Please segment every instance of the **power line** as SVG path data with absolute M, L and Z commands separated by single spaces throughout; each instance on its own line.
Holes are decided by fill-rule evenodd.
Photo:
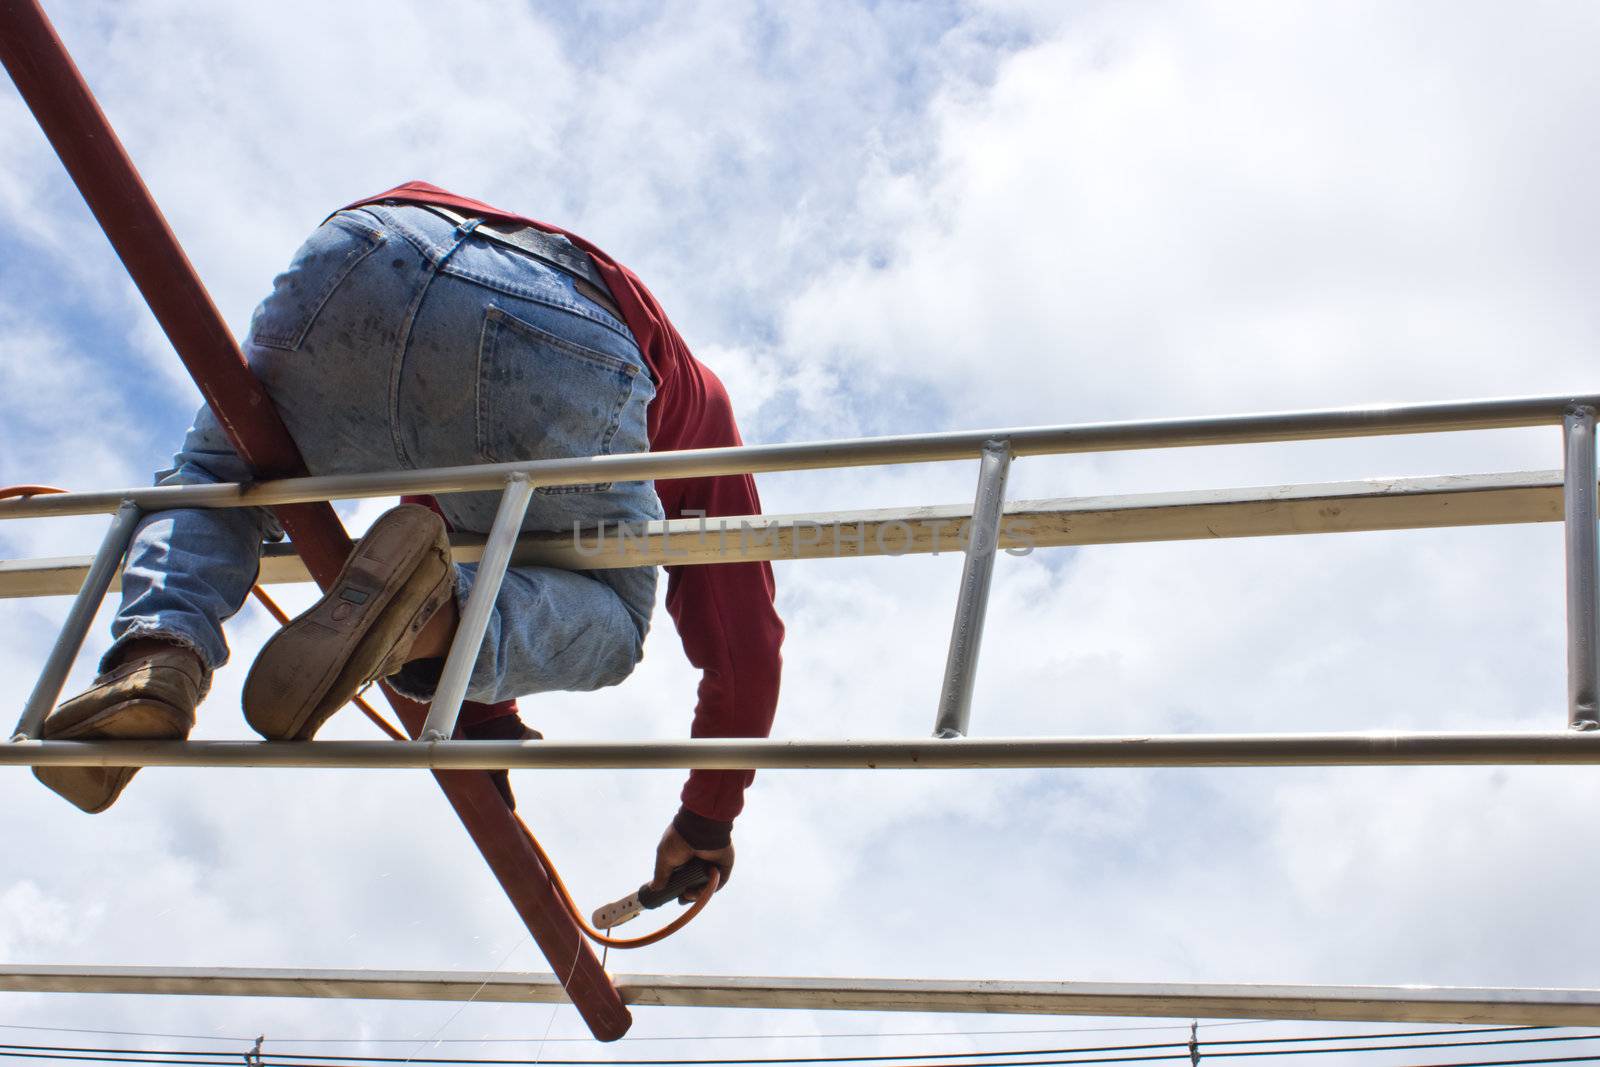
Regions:
M 219 1060 L 170 1059 L 163 1058 L 110 1055 L 77 1055 L 58 1053 L 0 1051 L 0 1058 L 15 1059 L 33 1059 L 55 1061 L 72 1061 L 161 1065 L 186 1065 L 190 1067 L 239 1067 L 241 1054 L 229 1054 L 229 1059 Z M 311 1064 L 301 1064 L 296 1061 L 274 1059 L 272 1067 L 315 1067 Z M 102 1050 L 110 1053 L 119 1050 Z
M 553 1065 L 609 1064 L 620 1065 L 659 1065 L 663 1067 L 691 1067 L 716 1064 L 806 1064 L 882 1062 L 908 1059 L 951 1060 L 979 1057 L 1049 1056 L 1082 1053 L 1140 1051 L 1187 1047 L 1187 1043 L 1165 1042 L 1106 1046 L 967 1052 L 932 1052 L 791 1057 L 750 1057 L 610 1059 L 604 1060 L 582 1059 L 572 1060 L 540 1059 L 542 1063 Z M 1386 1040 L 1415 1037 L 1460 1037 L 1499 1033 L 1525 1033 L 1550 1027 L 1493 1027 L 1251 1039 L 1226 1039 L 1210 1042 L 1214 1045 L 1290 1044 L 1323 1041 Z M 457 1065 L 518 1065 L 529 1063 L 527 1059 L 420 1057 L 356 1056 L 294 1052 L 281 1054 L 301 1060 L 351 1064 L 418 1063 Z M 96 1047 L 0 1044 L 0 1049 L 35 1049 L 62 1052 L 98 1053 L 120 1051 Z M 161 1056 L 235 1056 L 231 1050 L 155 1050 L 128 1050 Z
M 1441 1043 L 1318 1048 L 1302 1048 L 1233 1052 L 1204 1049 L 1202 1053 L 1205 1059 L 1238 1057 L 1311 1055 L 1333 1053 L 1350 1054 L 1357 1053 L 1456 1047 L 1460 1045 L 1496 1045 L 1538 1041 L 1582 1040 L 1594 1039 L 1600 1035 L 1588 1035 L 1580 1037 L 1523 1039 L 1488 1042 Z M 1191 1060 L 1189 1049 L 1185 1042 L 1181 1052 L 1149 1055 L 1027 1060 L 984 1060 L 960 1065 L 960 1067 L 1067 1067 L 1071 1065 L 1092 1065 Z M 1600 1062 L 1600 1056 L 1483 1061 L 1482 1067 L 1492 1064 L 1527 1064 L 1585 1062 Z M 1480 1067 L 1479 1062 L 1459 1064 L 1420 1065 L 1422 1067 Z M 986 1052 L 973 1055 L 993 1055 Z
M 657 1042 L 734 1040 L 869 1039 L 908 1037 L 1024 1036 L 1083 1033 L 1144 1032 L 1187 1029 L 1186 1023 L 1145 1026 L 913 1031 L 679 1035 L 641 1036 L 628 1035 L 621 1042 Z M 231 1036 L 214 1033 L 206 1035 L 96 1029 L 17 1024 L 0 1024 L 0 1029 L 131 1037 L 146 1037 L 179 1040 L 220 1040 L 249 1044 L 255 1040 L 250 1036 Z M 278 1038 L 279 1044 L 412 1044 L 418 1038 Z M 440 1038 L 430 1044 L 535 1043 L 537 1038 L 492 1038 Z M 1199 1023 L 1201 1031 L 1230 1027 L 1257 1026 L 1280 1022 L 1276 1018 L 1205 1023 Z M 550 1037 L 546 1041 L 591 1044 L 593 1037 Z
M 1255 1039 L 1219 1039 L 1211 1041 L 1210 1045 L 1238 1045 L 1309 1042 L 1329 1040 L 1379 1040 L 1399 1038 L 1424 1037 L 1470 1036 L 1492 1033 L 1522 1033 L 1560 1029 L 1577 1029 L 1573 1027 L 1558 1027 L 1545 1025 L 1533 1026 L 1518 1025 L 1453 1029 L 1439 1029 L 1362 1034 L 1301 1036 Z
M 1600 1034 L 1571 1035 L 1511 1038 L 1495 1040 L 1372 1045 L 1338 1048 L 1232 1051 L 1205 1051 L 1205 1057 L 1249 1057 L 1275 1055 L 1317 1054 L 1331 1052 L 1357 1052 L 1407 1050 L 1459 1047 L 1477 1047 L 1589 1040 L 1600 1039 Z
M 542 1059 L 537 1062 L 555 1067 L 574 1067 L 603 1064 L 621 1067 L 707 1067 L 725 1064 L 807 1064 L 881 1062 L 885 1061 L 970 1059 L 987 1056 L 1061 1055 L 1087 1052 L 1132 1051 L 1188 1047 L 1179 1043 L 1149 1044 L 988 1052 L 960 1052 L 885 1054 L 846 1056 L 755 1058 L 739 1057 L 679 1059 Z M 535 1062 L 527 1059 L 342 1056 L 291 1053 L 287 1055 L 299 1061 L 314 1061 L 323 1067 L 329 1063 L 376 1064 L 403 1063 L 465 1065 L 477 1067 L 517 1067 Z M 33 1050 L 52 1053 L 116 1053 L 124 1050 L 89 1047 L 4 1044 L 0 1050 Z M 126 1050 L 130 1055 L 206 1057 L 236 1057 L 237 1053 L 226 1050 Z M 179 1063 L 213 1063 L 209 1060 L 173 1060 Z
M 826 1057 L 615 1060 L 541 1060 L 549 1065 L 712 1065 L 794 1063 L 849 1063 L 894 1061 L 965 1060 L 947 1067 L 1040 1067 L 1048 1065 L 1148 1062 L 1188 1058 L 1187 1043 L 1154 1044 L 998 1051 Z M 0 1044 L 0 1057 L 71 1061 L 173 1065 L 196 1067 L 235 1067 L 236 1054 L 226 1051 L 122 1050 L 93 1047 Z M 1212 1058 L 1252 1057 L 1498 1046 L 1600 1039 L 1600 1033 L 1527 1037 L 1503 1037 L 1491 1040 L 1395 1043 L 1373 1045 L 1236 1050 L 1208 1049 L 1205 1054 Z M 1236 1040 L 1212 1043 L 1224 1045 L 1301 1044 L 1314 1041 L 1390 1039 L 1407 1036 L 1461 1036 L 1552 1029 L 1547 1027 L 1497 1027 L 1468 1030 L 1439 1030 L 1402 1033 Z M 327 1067 L 327 1062 L 372 1064 L 401 1062 L 396 1058 L 291 1054 L 273 1059 L 281 1067 Z M 525 1065 L 533 1060 L 470 1058 L 420 1058 L 414 1062 L 438 1064 Z M 1085 1054 L 1112 1052 L 1153 1052 L 1164 1049 L 1182 1050 L 1166 1054 L 1081 1058 Z M 1545 1060 L 1505 1061 L 1509 1063 L 1578 1062 L 1594 1056 Z M 1017 1060 L 1017 1056 L 1076 1057 Z M 218 1055 L 224 1059 L 199 1059 Z
M 1508 1065 L 1521 1065 L 1563 1063 L 1587 1063 L 1600 1062 L 1600 1057 L 1564 1057 L 1562 1058 L 1549 1058 L 1463 1062 L 1459 1063 L 1420 1065 L 1420 1067 L 1508 1067 Z

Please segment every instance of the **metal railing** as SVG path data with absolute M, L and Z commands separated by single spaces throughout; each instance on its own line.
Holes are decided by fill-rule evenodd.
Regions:
M 1576 988 L 1506 988 L 1417 985 L 1377 986 L 1266 985 L 1253 983 L 1040 981 L 621 974 L 615 976 L 624 1003 L 646 1006 L 1149 1017 L 1187 1019 L 1293 1019 L 1567 1027 L 1595 1025 L 1600 1016 L 1600 990 Z M 552 975 L 524 972 L 329 970 L 238 968 L 0 965 L 0 991 L 73 993 L 283 997 L 501 1003 L 561 1003 L 566 993 Z
M 1563 521 L 1563 476 L 1560 469 L 1486 474 L 1367 479 L 1359 481 L 1014 501 L 1005 504 L 999 547 L 1021 554 L 1040 548 L 1354 532 L 1434 529 Z M 970 507 L 949 505 L 717 517 L 583 525 L 575 530 L 525 533 L 517 540 L 512 566 L 541 566 L 580 571 L 649 565 L 687 566 L 723 561 L 761 561 L 931 554 L 947 551 L 973 517 Z M 93 557 L 76 556 L 0 561 L 0 599 L 74 594 L 82 587 Z M 310 582 L 310 574 L 290 543 L 264 544 L 257 585 Z M 456 562 L 478 562 L 485 538 L 480 534 L 451 534 L 451 550 Z
M 0 765 L 425 767 L 440 769 L 523 767 L 1043 767 L 1578 763 L 1600 762 L 1600 662 L 1600 530 L 1597 526 L 1595 420 L 1600 394 L 1371 407 L 1206 418 L 1054 426 L 593 457 L 409 471 L 305 477 L 245 485 L 225 484 L 50 495 L 0 501 L 0 520 L 107 513 L 115 515 L 8 744 L 0 745 Z M 996 553 L 1002 542 L 1006 479 L 1013 457 L 1525 427 L 1557 424 L 1563 427 L 1562 515 L 1566 525 L 1569 704 L 1567 730 L 1550 732 L 1237 735 L 1148 737 L 967 738 L 980 642 Z M 535 487 L 974 459 L 981 463 L 946 668 L 933 729 L 936 740 L 872 739 L 813 741 L 707 739 L 676 742 L 451 742 L 471 663 L 481 645 L 495 595 L 518 550 L 520 528 Z M 420 740 L 409 742 L 48 742 L 37 740 L 41 721 L 56 702 L 142 514 L 172 507 L 226 508 L 423 493 L 438 494 L 499 489 L 503 496 Z M 1499 492 L 1538 488 L 1536 476 L 1481 479 L 1472 491 Z M 747 558 L 748 550 L 724 545 L 701 548 L 697 564 Z M 1480 513 L 1483 522 L 1544 520 L 1505 516 L 1504 511 Z

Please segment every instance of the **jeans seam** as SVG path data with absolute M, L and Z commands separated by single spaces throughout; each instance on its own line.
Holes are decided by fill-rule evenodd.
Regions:
M 391 436 L 397 460 L 402 466 L 415 469 L 416 463 L 409 453 L 401 433 L 400 398 L 402 373 L 408 353 L 412 330 L 422 302 L 449 257 L 466 239 L 472 227 L 464 229 L 458 228 L 455 233 L 455 241 L 436 256 L 428 250 L 418 248 L 428 265 L 428 271 L 406 311 L 398 331 L 395 359 L 392 360 L 388 401 Z M 406 236 L 401 227 L 395 227 L 402 237 Z
M 256 332 L 250 339 L 255 344 L 279 350 L 298 351 L 327 303 L 352 272 L 382 244 L 383 233 L 370 231 L 362 225 L 339 220 L 338 224 L 360 236 L 365 242 L 364 247 L 351 250 L 329 278 L 323 289 L 310 304 L 296 329 L 287 333 Z
M 448 251 L 441 252 L 442 247 L 393 216 L 391 209 L 383 205 L 369 205 L 363 209 L 381 222 L 386 232 L 401 237 L 432 265 L 436 266 L 442 263 L 448 256 Z
M 519 298 L 537 302 L 568 311 L 609 330 L 637 345 L 637 340 L 626 323 L 587 302 L 571 303 L 552 300 L 525 289 L 453 264 L 445 268 L 445 262 L 460 244 L 458 228 L 456 243 L 441 255 L 440 248 L 392 213 L 395 205 L 375 204 L 361 208 L 380 223 L 386 231 L 400 235 L 426 258 L 443 268 L 445 273 Z M 567 274 L 561 268 L 545 263 L 548 268 L 560 274 Z M 472 220 L 473 228 L 482 220 Z M 574 246 L 574 254 L 584 254 Z M 529 256 L 530 261 L 536 261 L 538 257 Z
M 489 277 L 456 265 L 451 265 L 441 271 L 451 276 L 523 300 L 571 313 L 615 333 L 637 347 L 637 340 L 625 324 L 620 323 L 608 313 L 594 311 L 583 304 L 553 299 L 529 288 Z

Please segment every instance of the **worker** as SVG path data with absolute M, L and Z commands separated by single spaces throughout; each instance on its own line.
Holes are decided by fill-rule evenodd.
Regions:
M 244 351 L 314 475 L 536 460 L 741 444 L 729 398 L 719 379 L 694 357 L 640 279 L 580 237 L 416 181 L 340 209 L 312 233 L 253 316 Z M 452 563 L 445 528 L 483 533 L 492 522 L 499 494 L 479 492 L 401 504 L 377 518 L 322 599 L 268 640 L 250 670 L 241 698 L 249 725 L 269 740 L 309 740 L 328 717 L 375 677 L 416 701 L 430 701 L 477 567 Z M 113 638 L 93 686 L 54 709 L 41 728 L 45 739 L 186 739 L 213 673 L 229 656 L 221 624 L 240 609 L 257 575 L 262 542 L 283 536 L 266 508 L 168 509 L 143 516 L 128 552 Z M 536 738 L 518 717 L 513 697 L 552 691 L 584 691 L 621 683 L 639 662 L 656 595 L 655 567 L 574 571 L 516 565 L 508 570 L 470 674 L 459 734 L 467 738 Z M 691 732 L 694 737 L 762 737 L 769 733 L 778 696 L 782 636 L 769 564 L 743 563 L 668 568 L 666 600 L 690 662 L 702 672 Z M 754 478 L 744 475 L 538 488 L 523 529 L 573 532 L 596 523 L 759 513 Z M 753 771 L 693 771 L 656 850 L 656 880 L 696 855 L 718 866 L 725 886 L 734 860 L 731 831 Z M 158 486 L 247 481 L 252 478 L 209 407 L 202 407 L 172 468 L 156 476 Z M 40 767 L 34 772 L 48 786 L 88 813 L 108 809 L 134 774 L 134 768 Z

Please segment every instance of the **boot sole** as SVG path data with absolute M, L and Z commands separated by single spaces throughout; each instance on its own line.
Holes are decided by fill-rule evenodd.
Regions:
M 98 740 L 182 740 L 188 736 L 190 717 L 164 702 L 147 699 L 135 699 L 113 705 L 79 723 L 58 732 L 44 732 L 45 740 L 71 740 L 92 738 Z M 133 767 L 62 767 L 34 767 L 34 775 L 44 785 L 87 813 L 96 814 L 108 809 L 118 798 L 138 769 Z
M 365 536 L 335 582 L 318 602 L 275 634 L 263 647 L 249 673 L 242 694 L 245 717 L 253 729 L 268 740 L 309 741 L 324 722 L 351 699 L 372 674 L 394 642 L 383 639 L 408 632 L 419 617 L 447 591 L 454 580 L 447 559 L 440 578 L 405 616 L 406 627 L 394 632 L 385 618 L 437 546 L 435 540 L 418 538 L 418 524 L 403 516 L 388 521 L 391 511 Z M 391 570 L 378 592 L 356 591 L 362 595 L 361 610 L 371 620 L 351 632 L 341 633 L 335 612 L 351 610 L 349 593 L 357 580 L 351 569 L 363 559 Z

